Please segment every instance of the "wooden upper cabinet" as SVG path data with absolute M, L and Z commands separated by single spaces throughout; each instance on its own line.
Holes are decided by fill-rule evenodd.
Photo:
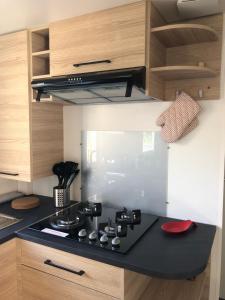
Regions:
M 29 177 L 31 172 L 30 157 L 30 125 L 29 102 L 28 71 L 28 35 L 27 31 L 23 31 L 0 36 L 0 80 L 1 84 L 0 89 L 0 175 L 3 173 L 9 173 L 10 178 L 14 177 L 19 180 L 23 180 Z
M 109 70 L 136 67 L 145 65 L 145 33 L 146 11 L 146 1 L 142 1 L 135 3 L 80 16 L 50 24 L 50 46 L 51 50 L 50 65 L 50 72 L 52 76 Z M 75 67 L 74 64 L 89 63 L 99 61 L 101 63 L 83 65 Z M 100 61 L 110 61 L 105 63 Z
M 35 179 L 52 175 L 52 168 L 53 164 L 63 159 L 63 109 L 61 105 L 52 105 L 48 103 L 32 103 L 29 72 L 30 64 L 29 38 L 28 30 L 23 31 L 0 36 L 0 113 L 0 177 L 22 181 L 31 181 Z

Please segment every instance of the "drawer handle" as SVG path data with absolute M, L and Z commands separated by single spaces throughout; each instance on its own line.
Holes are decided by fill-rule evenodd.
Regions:
M 85 62 L 72 65 L 75 67 L 78 67 L 86 65 L 98 64 L 103 63 L 110 63 L 113 61 L 109 60 L 102 60 L 98 61 L 95 61 Z
M 19 174 L 17 173 L 12 173 L 0 171 L 1 176 L 2 175 L 15 176 L 19 176 Z
M 85 271 L 81 270 L 79 271 L 75 271 L 71 269 L 67 268 L 64 267 L 56 264 L 51 261 L 52 260 L 46 259 L 48 260 L 44 261 L 44 264 L 54 267 L 59 269 L 64 270 L 77 275 L 81 276 L 85 274 Z

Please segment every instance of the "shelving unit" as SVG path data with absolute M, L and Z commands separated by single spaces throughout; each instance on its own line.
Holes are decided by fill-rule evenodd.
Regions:
M 219 37 L 216 31 L 208 26 L 196 24 L 171 24 L 173 25 L 168 25 L 156 27 L 157 28 L 152 28 L 151 32 L 154 34 L 165 47 L 174 47 L 199 43 L 216 41 L 220 38 Z
M 149 12 L 149 50 L 149 59 L 147 63 L 148 94 L 160 100 L 172 101 L 176 99 L 177 92 L 183 91 L 187 93 L 197 100 L 206 99 L 220 99 L 220 83 L 223 23 L 223 15 L 221 14 L 204 17 L 192 20 L 188 20 L 184 23 L 167 24 L 151 2 Z
M 49 29 L 47 28 L 39 28 L 31 31 L 31 51 L 32 61 L 31 66 L 32 64 L 31 73 L 32 79 L 39 78 L 46 78 L 46 76 L 50 76 L 50 60 L 49 39 Z
M 150 68 L 153 73 L 166 80 L 175 80 L 201 78 L 214 77 L 217 75 L 216 72 L 210 69 L 205 67 L 193 66 L 164 66 L 166 67 L 162 67 Z
M 49 28 L 47 27 L 39 27 L 41 28 L 37 28 L 30 30 L 30 69 L 31 79 L 29 80 L 42 79 L 50 77 L 50 59 L 49 36 Z M 45 102 L 53 102 L 53 98 L 50 96 L 46 95 L 42 97 L 42 101 Z M 37 93 L 32 89 L 31 88 L 32 102 L 35 102 L 36 100 Z

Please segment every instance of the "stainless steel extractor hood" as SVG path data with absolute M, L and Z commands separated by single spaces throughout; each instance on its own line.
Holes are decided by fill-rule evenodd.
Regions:
M 74 104 L 86 104 L 109 103 L 115 103 L 139 101 L 148 101 L 152 99 L 151 97 L 145 95 L 145 85 L 146 71 L 144 67 L 104 72 L 89 73 L 72 75 L 58 77 L 54 77 L 47 79 L 33 80 L 31 84 L 33 89 L 37 91 L 37 96 L 36 101 L 40 101 L 42 96 L 46 95 L 50 95 Z

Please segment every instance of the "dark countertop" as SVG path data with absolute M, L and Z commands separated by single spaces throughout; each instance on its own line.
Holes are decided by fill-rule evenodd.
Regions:
M 19 222 L 4 229 L 0 230 L 0 244 L 16 236 L 16 231 L 28 226 L 33 223 L 37 222 L 39 220 L 48 216 L 49 215 L 53 214 L 56 210 L 54 206 L 54 202 L 52 198 L 41 196 L 39 196 L 41 203 L 39 207 L 27 210 L 16 210 L 12 208 L 11 207 L 11 201 L 1 204 L 0 205 L 0 213 L 9 215 L 16 218 L 21 219 L 23 220 Z
M 20 238 L 45 245 L 51 247 L 88 258 L 148 275 L 162 278 L 173 279 L 187 279 L 192 278 L 200 274 L 205 269 L 209 259 L 216 229 L 214 226 L 197 223 L 197 227 L 184 234 L 173 236 L 165 234 L 160 227 L 163 223 L 173 219 L 163 217 L 149 229 L 137 244 L 125 255 L 121 254 L 115 253 L 75 242 L 71 240 L 64 239 L 62 244 L 62 239 L 58 237 L 26 229 L 18 230 L 54 212 L 53 201 L 47 201 L 49 199 L 45 197 L 41 197 L 43 206 L 35 210 L 27 212 L 25 216 L 21 212 L 21 217 L 28 217 L 23 222 L 23 226 L 18 224 L 7 230 L 4 235 L 11 234 L 12 237 L 14 231 L 19 230 L 16 234 Z M 11 210 L 6 204 L 4 209 L 4 205 L 0 207 L 0 212 L 11 214 Z M 20 213 L 15 212 L 14 216 L 20 217 Z M 0 240 L 4 234 L 1 232 Z

